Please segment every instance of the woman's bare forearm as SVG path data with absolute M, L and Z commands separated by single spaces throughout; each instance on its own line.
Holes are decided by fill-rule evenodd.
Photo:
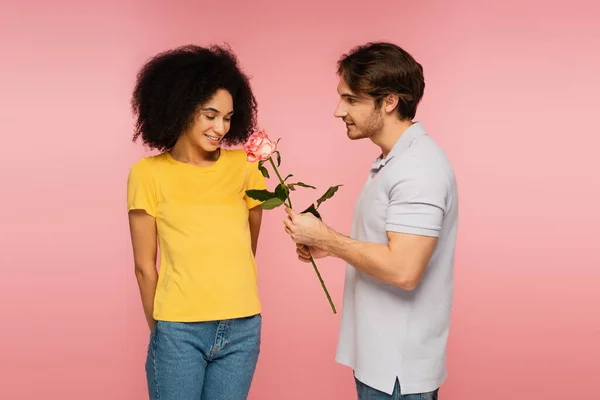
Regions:
M 153 311 L 154 309 L 154 300 L 158 278 L 158 274 L 154 266 L 148 266 L 144 268 L 136 268 L 136 276 L 140 292 L 143 308 L 148 325 L 151 331 L 153 329 L 154 323 Z

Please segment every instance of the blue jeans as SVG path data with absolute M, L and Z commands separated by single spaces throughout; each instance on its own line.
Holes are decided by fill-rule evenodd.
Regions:
M 400 384 L 397 379 L 395 385 L 392 395 L 382 392 L 364 384 L 355 378 L 358 397 L 358 400 L 438 400 L 438 389 L 432 392 L 415 394 L 402 395 L 400 389 Z
M 246 399 L 251 385 L 260 350 L 261 314 L 250 317 L 219 321 L 188 323 L 157 321 L 151 334 L 146 363 L 146 372 L 150 400 L 237 400 Z

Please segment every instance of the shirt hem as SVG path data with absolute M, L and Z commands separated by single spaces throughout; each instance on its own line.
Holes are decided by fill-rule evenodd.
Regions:
M 171 316 L 163 314 L 156 314 L 152 317 L 157 321 L 172 322 L 183 322 L 187 323 L 200 322 L 204 322 L 224 320 L 233 319 L 244 318 L 254 316 L 262 313 L 262 309 L 260 308 L 256 309 L 243 312 L 231 313 L 216 313 L 212 314 L 196 315 L 188 317 L 176 316 Z
M 402 395 L 428 393 L 440 388 L 447 378 L 447 372 L 438 379 L 430 381 L 420 382 L 410 382 L 408 383 L 400 378 L 400 374 L 395 375 L 391 374 L 390 382 L 383 382 L 383 379 L 371 379 L 372 374 L 356 368 L 351 363 L 341 359 L 342 358 L 336 358 L 337 362 L 352 369 L 357 380 L 375 389 L 391 395 L 394 389 L 396 378 L 400 382 L 401 392 Z
M 400 233 L 420 235 L 426 236 L 439 237 L 440 231 L 435 229 L 415 227 L 406 226 L 404 225 L 390 224 L 386 224 L 386 230 L 388 231 Z
M 157 213 L 151 208 L 149 206 L 139 205 L 128 205 L 127 210 L 128 213 L 134 210 L 140 210 L 145 212 L 149 215 L 155 218 L 157 217 Z

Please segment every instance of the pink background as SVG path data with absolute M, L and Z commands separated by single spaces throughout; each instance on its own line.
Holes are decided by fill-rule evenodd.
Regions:
M 346 185 L 321 209 L 328 224 L 347 234 L 354 200 L 377 149 L 368 142 L 350 142 L 341 123 L 332 117 L 336 102 L 335 60 L 351 47 L 369 40 L 391 40 L 406 48 L 424 65 L 427 87 L 418 118 L 449 154 L 459 179 L 461 218 L 456 263 L 456 291 L 449 348 L 449 378 L 441 392 L 443 400 L 595 398 L 600 361 L 599 181 L 599 127 L 593 115 L 600 107 L 600 7 L 591 1 L 507 1 L 489 6 L 476 1 L 366 2 L 308 1 L 284 3 L 275 0 L 246 2 L 155 1 L 65 2 L 2 2 L 0 13 L 0 131 L 2 135 L 0 222 L 0 301 L 4 313 L 0 330 L 0 399 L 147 399 L 143 366 L 148 337 L 133 270 L 125 206 L 125 185 L 129 166 L 148 152 L 130 140 L 132 129 L 129 99 L 136 71 L 151 54 L 186 43 L 230 43 L 251 76 L 259 103 L 260 124 L 281 141 L 282 169 L 323 190 L 332 183 Z M 281 209 L 265 214 L 258 257 L 264 316 L 263 347 L 250 399 L 355 399 L 352 371 L 333 362 L 340 318 L 331 312 L 312 269 L 295 260 L 293 244 L 284 236 Z M 338 259 L 318 263 L 337 306 L 341 308 L 344 266 Z M 293 193 L 297 206 L 308 205 L 319 194 L 307 190 Z

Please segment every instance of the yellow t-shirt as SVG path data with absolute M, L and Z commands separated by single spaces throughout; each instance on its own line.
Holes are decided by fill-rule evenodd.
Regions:
M 220 157 L 212 166 L 200 167 L 177 161 L 167 152 L 140 160 L 131 168 L 128 181 L 128 210 L 141 209 L 156 219 L 160 258 L 160 268 L 154 304 L 154 316 L 156 320 L 187 322 L 216 320 L 250 316 L 260 313 L 261 309 L 257 287 L 256 263 L 252 252 L 248 210 L 261 203 L 245 196 L 245 189 L 266 189 L 266 183 L 256 163 L 248 163 L 244 150 L 233 150 L 221 149 Z

